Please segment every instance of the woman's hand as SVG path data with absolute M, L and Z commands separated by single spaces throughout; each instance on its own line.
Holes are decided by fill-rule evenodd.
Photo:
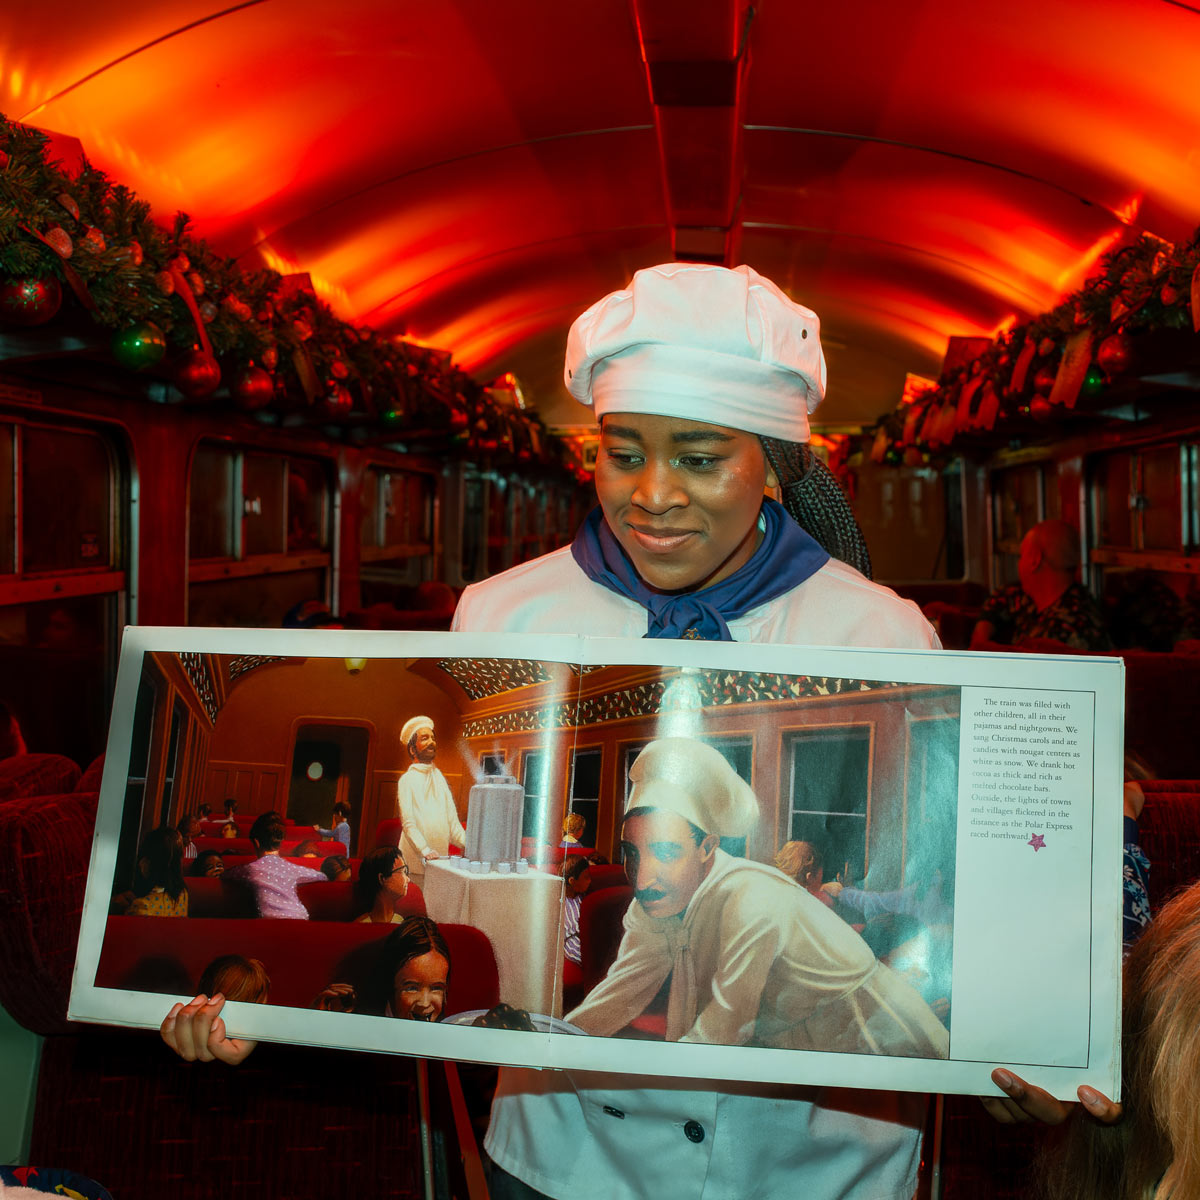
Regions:
M 224 1020 L 220 1015 L 225 1001 L 223 995 L 217 994 L 210 998 L 199 994 L 187 1005 L 176 1003 L 168 1013 L 160 1028 L 160 1034 L 165 1043 L 186 1061 L 222 1061 L 229 1065 L 236 1065 L 242 1062 L 256 1046 L 256 1040 L 228 1038 Z
M 1004 1097 L 980 1097 L 981 1102 L 990 1115 L 999 1123 L 1008 1124 L 1038 1122 L 1057 1126 L 1070 1117 L 1077 1106 L 1075 1102 L 1061 1101 L 1040 1088 L 1029 1084 L 1018 1076 L 1002 1068 L 996 1068 L 991 1075 L 992 1081 L 1005 1093 Z M 1114 1124 L 1121 1116 L 1122 1106 L 1087 1085 L 1078 1089 L 1079 1102 L 1092 1117 L 1104 1124 Z

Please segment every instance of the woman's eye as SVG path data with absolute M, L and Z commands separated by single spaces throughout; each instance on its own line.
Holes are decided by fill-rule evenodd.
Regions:
M 715 456 L 696 454 L 691 455 L 681 456 L 674 461 L 677 466 L 695 470 L 704 470 L 712 469 L 720 460 Z
M 613 463 L 619 467 L 626 468 L 631 468 L 641 464 L 642 456 L 636 452 L 611 448 L 606 450 L 606 456 Z

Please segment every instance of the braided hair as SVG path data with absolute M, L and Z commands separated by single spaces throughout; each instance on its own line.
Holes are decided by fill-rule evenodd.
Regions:
M 779 481 L 783 505 L 789 515 L 833 557 L 847 563 L 868 578 L 872 577 L 869 552 L 861 529 L 837 480 L 809 445 L 760 436 L 760 440 L 767 462 Z

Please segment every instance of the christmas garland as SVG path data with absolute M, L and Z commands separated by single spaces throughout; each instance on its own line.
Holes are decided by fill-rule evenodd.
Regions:
M 1144 335 L 1176 331 L 1182 340 L 1200 331 L 1200 228 L 1186 245 L 1177 247 L 1147 233 L 1105 256 L 1097 273 L 1053 309 L 995 338 L 987 349 L 965 365 L 945 370 L 935 385 L 909 393 L 895 410 L 880 419 L 868 434 L 867 452 L 874 463 L 920 465 L 947 451 L 996 441 L 991 432 L 998 429 L 1005 437 L 1023 422 L 1046 422 L 1080 409 L 1133 367 Z
M 531 413 L 497 407 L 484 389 L 443 354 L 345 323 L 305 288 L 271 270 L 245 271 L 232 259 L 219 257 L 192 234 L 189 217 L 181 212 L 167 229 L 153 221 L 148 204 L 86 161 L 73 176 L 48 159 L 46 134 L 0 116 L 0 325 L 47 325 L 66 305 L 87 312 L 92 322 L 111 331 L 110 350 L 117 363 L 132 371 L 166 370 L 183 399 L 208 400 L 226 380 L 230 397 L 239 408 L 293 420 L 310 419 L 327 427 L 333 435 L 379 436 L 410 445 L 566 465 L 567 450 Z

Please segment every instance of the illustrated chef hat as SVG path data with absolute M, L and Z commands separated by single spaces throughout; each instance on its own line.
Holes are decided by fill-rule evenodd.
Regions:
M 404 724 L 400 732 L 400 741 L 407 746 L 420 729 L 425 728 L 434 729 L 434 723 L 432 719 L 426 716 L 414 716 Z
M 758 803 L 752 789 L 740 778 L 721 753 L 708 744 L 688 738 L 664 738 L 648 743 L 630 768 L 629 778 L 633 785 L 624 809 L 627 815 L 635 809 L 649 808 L 674 812 L 705 832 L 723 837 L 742 837 L 748 834 L 758 818 Z
M 690 263 L 671 263 L 637 271 L 629 287 L 602 298 L 575 321 L 568 336 L 564 379 L 573 397 L 594 409 L 597 420 L 608 413 L 621 412 L 684 418 L 733 428 L 788 442 L 806 442 L 810 436 L 808 417 L 826 393 L 826 366 L 820 343 L 820 323 L 814 312 L 793 301 L 769 280 L 743 264 L 735 269 Z

